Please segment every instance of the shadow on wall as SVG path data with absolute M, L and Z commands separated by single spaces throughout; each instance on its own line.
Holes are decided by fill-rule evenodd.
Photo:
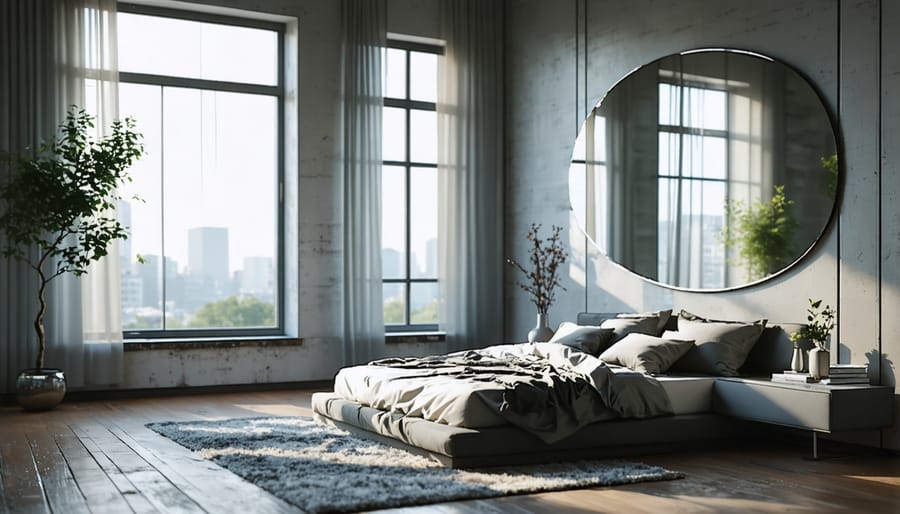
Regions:
M 873 383 L 877 383 L 879 376 L 878 372 L 880 369 L 881 375 L 880 385 L 897 386 L 894 368 L 894 364 L 887 354 L 883 353 L 881 354 L 876 350 L 872 350 L 866 353 L 867 363 L 868 361 L 870 379 Z

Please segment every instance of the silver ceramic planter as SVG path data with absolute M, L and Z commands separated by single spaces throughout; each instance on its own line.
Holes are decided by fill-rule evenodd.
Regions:
M 550 340 L 554 334 L 554 331 L 550 328 L 548 314 L 546 313 L 538 313 L 536 326 L 528 334 L 528 342 L 545 342 Z
M 39 369 L 27 369 L 19 373 L 16 383 L 16 397 L 19 404 L 26 410 L 32 411 L 49 410 L 57 406 L 64 398 L 66 391 L 66 379 L 62 370 L 54 368 L 41 368 Z

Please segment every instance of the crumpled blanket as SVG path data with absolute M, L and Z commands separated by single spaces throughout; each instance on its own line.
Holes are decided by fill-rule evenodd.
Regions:
M 455 379 L 494 383 L 499 387 L 475 390 L 475 394 L 510 423 L 534 434 L 548 444 L 564 439 L 585 425 L 599 421 L 620 418 L 640 418 L 671 414 L 672 408 L 668 396 L 657 381 L 651 377 L 622 368 L 607 365 L 595 357 L 566 346 L 550 343 L 511 344 L 420 358 L 391 358 L 374 361 L 370 365 L 419 370 L 415 377 L 451 377 Z M 412 375 L 404 375 L 393 380 L 407 380 Z

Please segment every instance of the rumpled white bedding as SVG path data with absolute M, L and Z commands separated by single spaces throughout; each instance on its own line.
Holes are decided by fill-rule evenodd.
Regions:
M 549 443 L 566 437 L 582 426 L 601 420 L 620 418 L 640 418 L 672 413 L 672 406 L 662 386 L 651 377 L 620 367 L 607 365 L 595 357 L 567 346 L 553 343 L 526 343 L 497 346 L 422 359 L 387 359 L 376 364 L 341 369 L 335 378 L 335 392 L 348 399 L 374 408 L 455 426 L 478 428 L 514 424 L 532 432 Z

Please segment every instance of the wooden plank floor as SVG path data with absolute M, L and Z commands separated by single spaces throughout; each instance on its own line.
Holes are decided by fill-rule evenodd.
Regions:
M 311 390 L 200 395 L 160 398 L 64 403 L 52 412 L 27 414 L 16 407 L 0 407 L 0 514 L 40 512 L 77 513 L 87 512 L 238 513 L 243 514 L 297 512 L 292 506 L 144 427 L 150 421 L 216 419 L 235 417 L 309 415 Z M 824 442 L 823 460 L 813 461 L 804 458 L 810 448 L 794 443 L 777 445 L 773 443 L 646 456 L 638 460 L 685 472 L 688 477 L 682 480 L 458 502 L 383 511 L 408 514 L 439 513 L 728 512 L 807 512 L 900 513 L 900 458 L 855 447 L 830 447 Z

